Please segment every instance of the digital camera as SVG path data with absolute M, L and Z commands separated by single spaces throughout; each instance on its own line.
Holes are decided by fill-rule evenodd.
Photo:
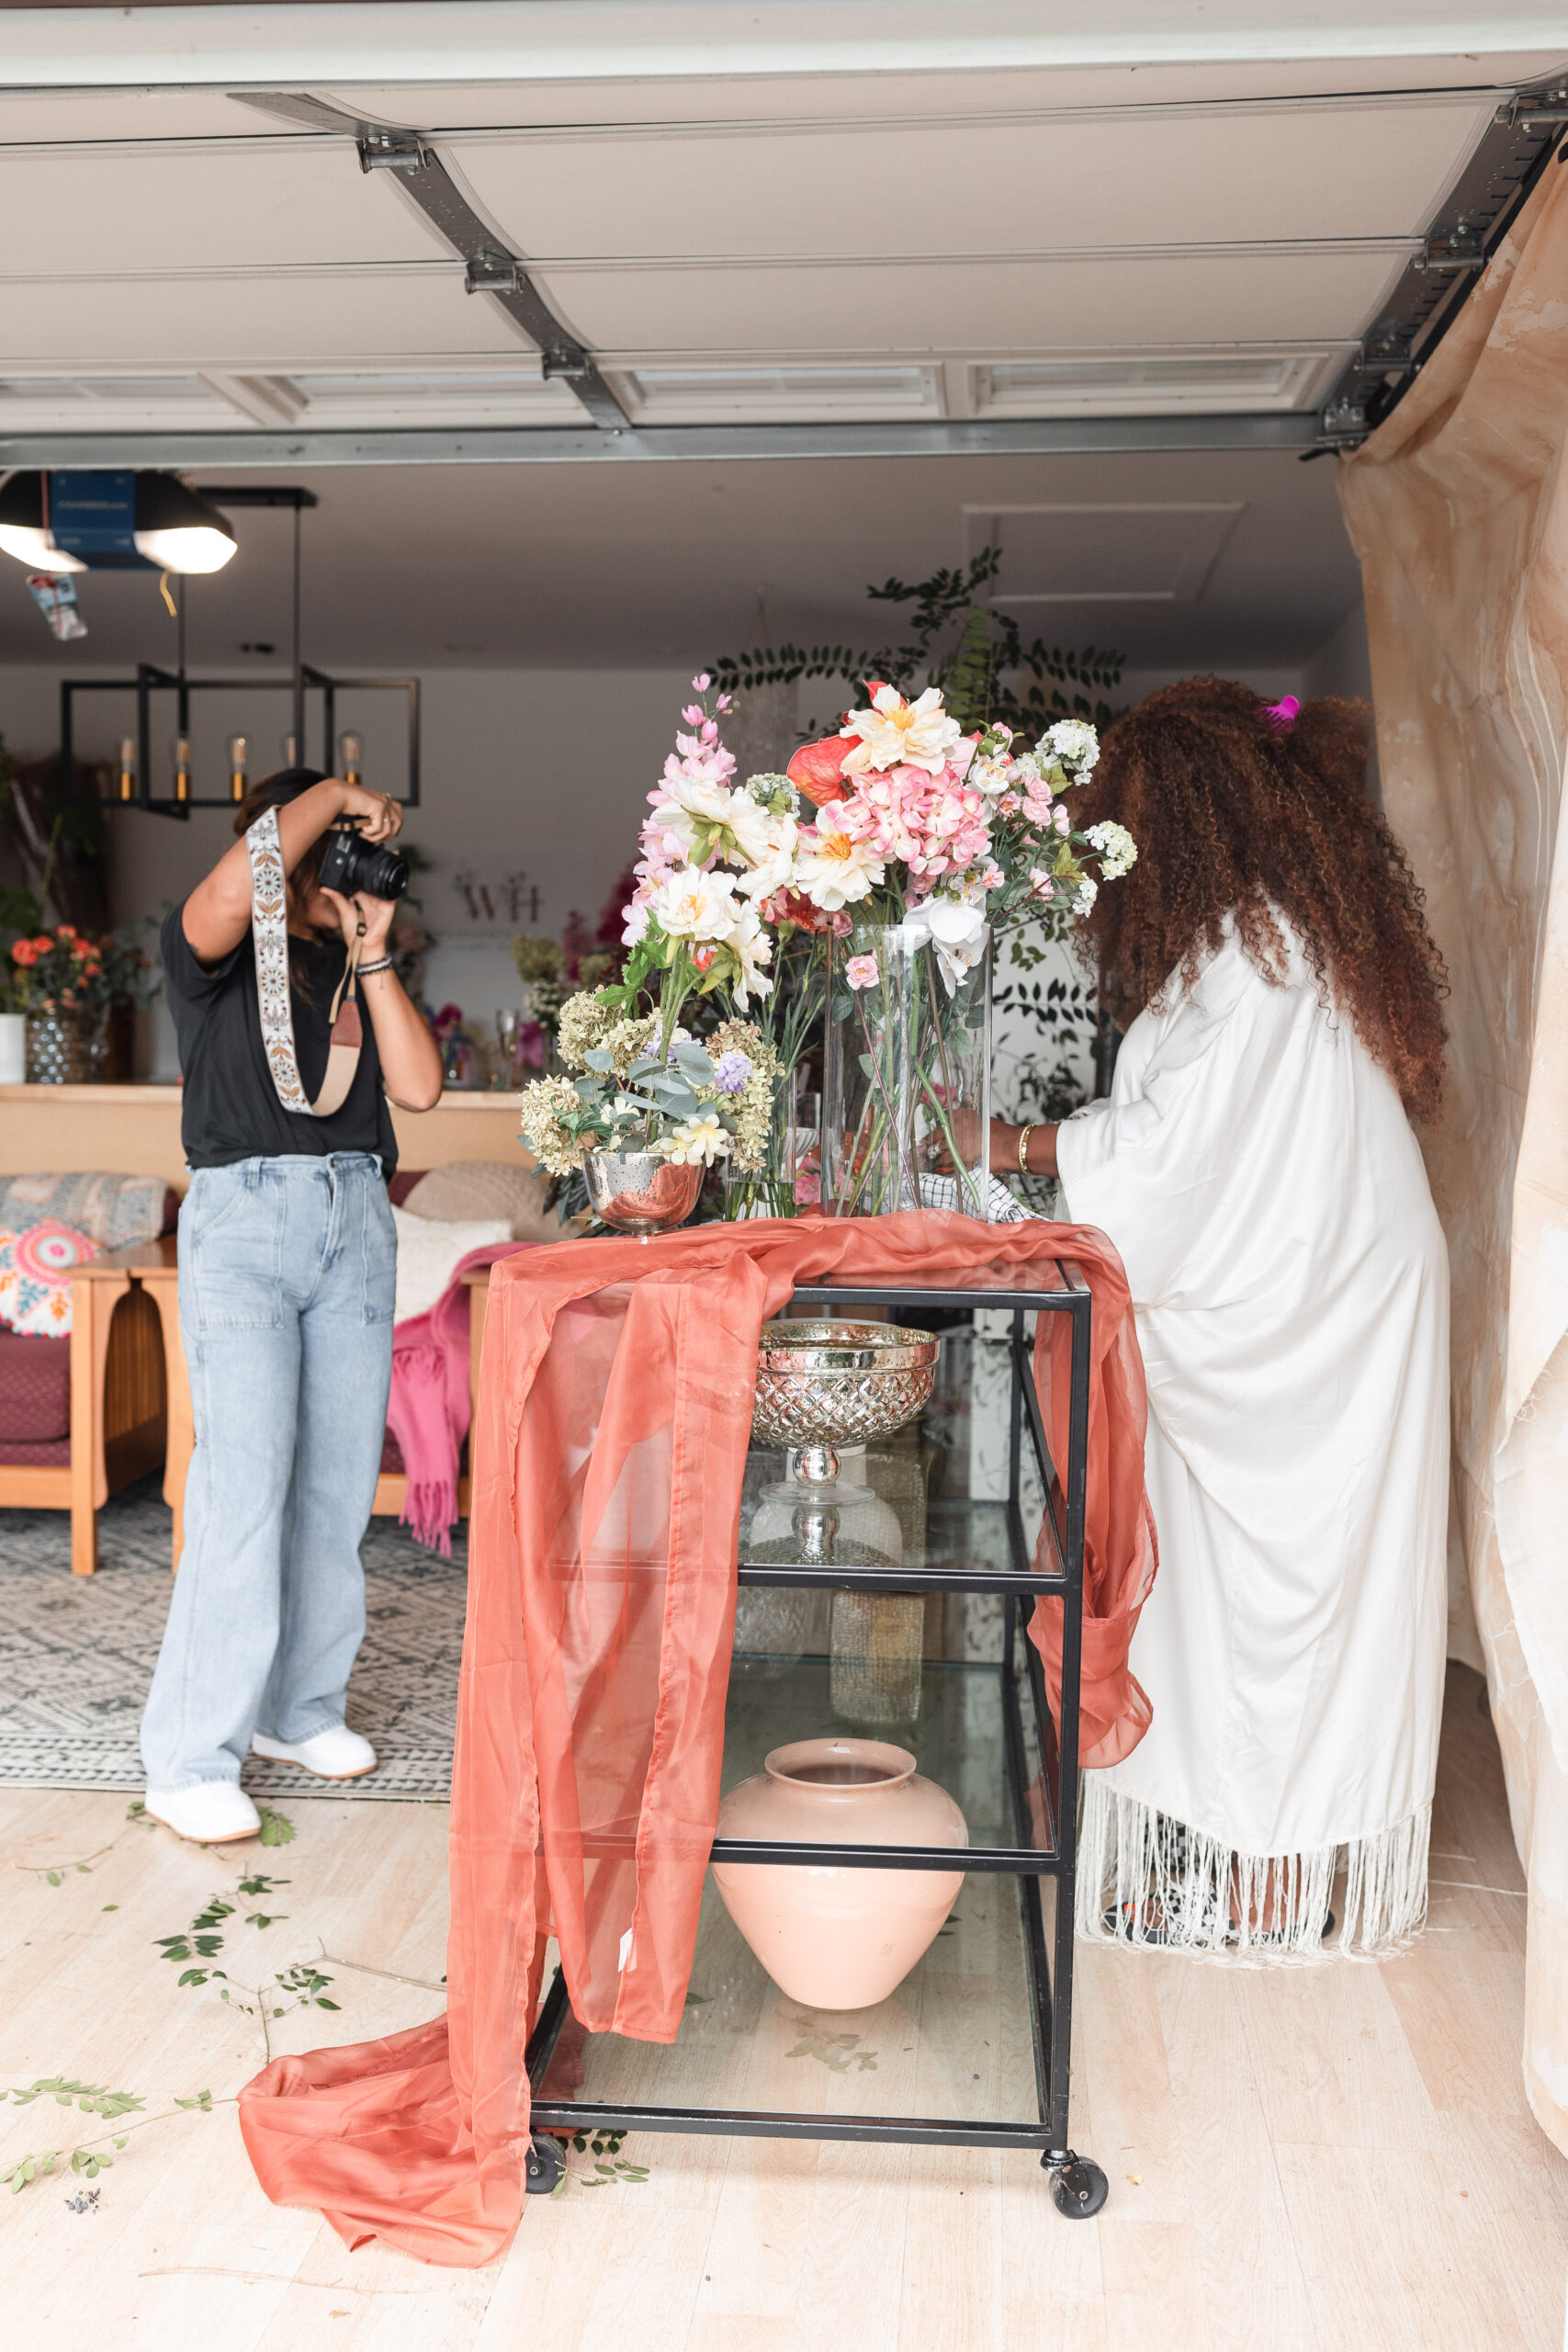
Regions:
M 387 901 L 403 895 L 410 881 L 411 868 L 407 859 L 385 845 L 366 843 L 359 837 L 360 818 L 344 818 L 333 827 L 329 836 L 319 876 L 319 886 L 351 899 L 360 892 Z

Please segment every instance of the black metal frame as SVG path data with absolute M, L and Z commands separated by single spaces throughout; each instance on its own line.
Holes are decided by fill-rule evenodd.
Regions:
M 134 678 L 67 678 L 61 684 L 61 737 L 62 792 L 73 797 L 75 775 L 73 701 L 77 694 L 105 692 L 133 693 L 136 698 L 137 787 L 131 799 L 105 798 L 101 806 L 126 806 L 182 820 L 194 808 L 233 807 L 232 794 L 154 795 L 150 788 L 152 739 L 152 699 L 154 693 L 172 692 L 176 695 L 176 729 L 188 736 L 191 695 L 214 691 L 276 691 L 292 694 L 299 763 L 308 760 L 303 718 L 306 692 L 320 691 L 322 696 L 322 770 L 333 774 L 336 695 L 343 691 L 374 689 L 402 692 L 408 707 L 407 792 L 398 805 L 415 808 L 421 801 L 420 681 L 416 678 L 331 675 L 303 663 L 298 678 L 257 673 L 220 677 L 191 677 L 144 662 L 138 664 Z
M 1010 1571 L 739 1563 L 739 1585 L 899 1592 L 991 1592 L 1006 1597 L 1001 1685 L 1006 1766 L 1017 1842 L 964 1850 L 964 1869 L 1017 1877 L 1030 2001 L 1039 2119 L 1035 2123 L 560 2101 L 534 2098 L 533 2124 L 543 2131 L 635 2131 L 1039 2150 L 1060 2211 L 1085 2219 L 1106 2201 L 1106 2177 L 1099 2166 L 1073 2153 L 1069 2137 L 1070 2058 L 1084 1540 L 1092 1301 L 1081 1272 L 1072 1260 L 1056 1261 L 1057 1287 L 977 1288 L 926 1283 L 816 1283 L 796 1290 L 795 1306 L 887 1306 L 914 1320 L 921 1309 L 1002 1308 L 1011 1312 L 1008 1521 Z M 1072 1325 L 1068 1447 L 1065 1464 L 1053 1464 L 1033 1383 L 1025 1315 L 1066 1313 Z M 1026 1632 L 1032 1609 L 1046 1597 L 1063 1602 L 1060 1739 L 1048 1707 L 1042 1657 Z M 834 1860 L 863 1868 L 952 1870 L 952 1848 L 833 1847 Z M 711 1857 L 727 1863 L 821 1864 L 819 1844 L 719 1838 Z M 569 2009 L 564 1973 L 558 1970 L 526 2052 L 531 2088 L 538 2092 Z M 1026 1431 L 1048 1502 L 1043 1520 L 1054 1568 L 1037 1568 L 1031 1556 L 1021 1512 L 1021 1486 Z M 1042 1770 L 1032 1775 L 1019 1683 L 1020 1642 Z M 1048 1876 L 1057 1883 L 1054 1948 L 1049 1953 L 1038 1883 Z M 1039 1833 L 1032 1831 L 1030 1799 L 1037 1788 L 1044 1814 Z

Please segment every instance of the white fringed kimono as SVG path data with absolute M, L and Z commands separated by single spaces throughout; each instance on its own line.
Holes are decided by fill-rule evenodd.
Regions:
M 1132 1668 L 1153 1702 L 1153 1726 L 1123 1764 L 1086 1774 L 1078 1886 L 1079 1932 L 1102 1937 L 1111 1904 L 1134 1939 L 1264 1958 L 1316 1958 L 1340 1853 L 1348 1863 L 1338 1947 L 1386 1951 L 1425 1917 L 1427 1838 L 1444 1675 L 1448 1490 L 1448 1269 L 1422 1159 L 1394 1086 L 1343 1020 L 1324 1008 L 1298 952 L 1286 986 L 1270 986 L 1232 940 L 1170 1012 L 1144 1012 L 1127 1031 L 1110 1100 L 1079 1112 L 1058 1135 L 1065 1215 L 1104 1229 L 1124 1257 L 1148 1378 L 1147 1483 L 1159 1536 L 1160 1571 L 1132 1644 Z M 1258 1933 L 1269 1860 L 1289 1904 L 1283 1932 Z M 1244 1926 L 1232 1929 L 1233 1887 Z

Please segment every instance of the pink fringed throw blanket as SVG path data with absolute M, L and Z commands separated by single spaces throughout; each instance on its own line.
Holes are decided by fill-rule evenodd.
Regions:
M 400 1520 L 421 1544 L 449 1559 L 452 1555 L 451 1529 L 458 1518 L 458 1479 L 461 1451 L 470 1421 L 469 1365 L 471 1293 L 462 1282 L 463 1273 L 536 1244 L 511 1243 L 483 1247 L 465 1255 L 446 1290 L 433 1308 L 395 1326 L 388 1423 L 402 1458 L 409 1484 Z

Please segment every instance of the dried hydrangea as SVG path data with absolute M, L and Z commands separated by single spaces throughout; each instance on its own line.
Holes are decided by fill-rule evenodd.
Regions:
M 750 1068 L 739 1093 L 724 1092 L 723 1106 L 727 1117 L 734 1120 L 736 1133 L 730 1164 L 739 1172 L 753 1172 L 764 1167 L 777 1084 L 784 1069 L 774 1047 L 754 1023 L 734 1019 L 720 1023 L 703 1044 L 716 1069 L 733 1058 L 745 1057 Z M 698 1091 L 716 1099 L 719 1091 L 716 1086 Z
M 542 935 L 523 934 L 513 938 L 510 944 L 520 979 L 529 983 L 559 979 L 564 975 L 566 961 L 564 951 L 557 941 Z
M 561 1058 L 570 1068 L 586 1069 L 586 1052 L 603 1044 L 607 1033 L 620 1019 L 616 1007 L 603 1004 L 595 992 L 574 993 L 560 1006 L 557 1046 Z
M 550 1176 L 565 1176 L 581 1168 L 586 1149 L 567 1122 L 578 1120 L 585 1108 L 570 1080 L 557 1076 L 536 1080 L 524 1088 L 518 1097 L 520 1132 Z
M 607 1028 L 598 1042 L 610 1055 L 615 1077 L 625 1083 L 633 1064 L 655 1047 L 660 1030 L 660 1017 L 618 1018 Z M 683 1039 L 688 1033 L 678 1027 L 675 1039 Z

